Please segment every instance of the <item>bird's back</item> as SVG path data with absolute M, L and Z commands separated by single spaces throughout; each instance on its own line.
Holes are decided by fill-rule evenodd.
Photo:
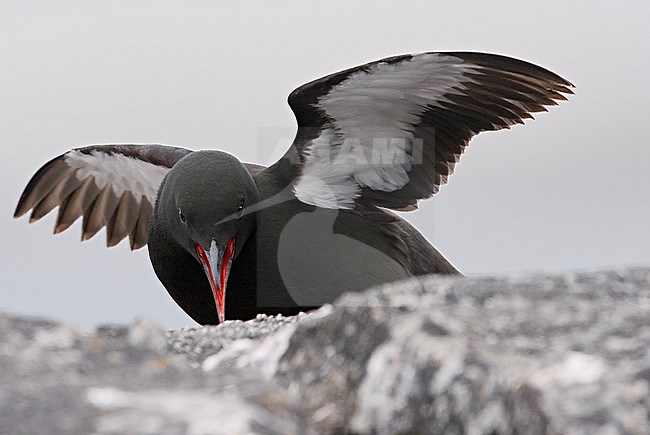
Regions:
M 246 243 L 256 243 L 257 269 L 257 287 L 263 290 L 264 305 L 268 306 L 278 302 L 285 303 L 290 300 L 299 306 L 310 307 L 332 302 L 345 291 L 361 291 L 371 286 L 395 281 L 413 276 L 436 273 L 443 274 L 458 274 L 457 270 L 411 225 L 396 215 L 378 208 L 363 210 L 344 210 L 326 209 L 305 204 L 297 199 L 282 183 L 277 183 L 270 170 L 254 177 L 261 193 L 261 203 L 268 204 L 257 211 L 257 233 L 254 239 Z
M 415 276 L 433 274 L 462 275 L 436 248 L 431 245 L 421 233 L 405 220 L 398 217 L 396 224 L 398 226 L 400 235 L 403 239 L 408 250 L 408 259 L 411 273 Z

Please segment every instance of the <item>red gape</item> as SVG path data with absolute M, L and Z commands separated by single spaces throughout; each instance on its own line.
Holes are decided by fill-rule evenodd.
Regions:
M 208 256 L 202 246 L 195 242 L 194 245 L 200 260 L 208 278 L 214 297 L 220 324 L 225 321 L 225 292 L 230 265 L 230 261 L 234 250 L 235 238 L 233 237 L 228 241 L 219 265 L 219 286 L 215 281 L 211 263 L 210 262 Z
M 228 242 L 222 258 L 219 278 L 220 282 L 220 288 L 225 289 L 227 277 L 229 271 L 230 259 L 234 249 L 235 239 L 233 236 Z

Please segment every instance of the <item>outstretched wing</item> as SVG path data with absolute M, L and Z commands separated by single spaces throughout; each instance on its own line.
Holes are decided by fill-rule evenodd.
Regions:
M 327 76 L 300 87 L 291 93 L 288 101 L 297 119 L 299 128 L 291 152 L 298 152 L 300 169 L 293 186 L 296 196 L 305 203 L 327 208 L 352 209 L 359 203 L 396 209 L 415 209 L 419 199 L 430 197 L 445 183 L 472 137 L 480 132 L 507 128 L 524 120 L 565 98 L 563 94 L 571 94 L 571 83 L 544 68 L 516 59 L 492 54 L 463 52 L 449 52 L 398 56 L 381 60 Z
M 147 230 L 150 216 L 154 206 L 158 189 L 165 175 L 176 162 L 193 151 L 181 148 L 161 145 L 93 145 L 69 151 L 55 158 L 39 169 L 29 182 L 20 199 L 13 217 L 19 217 L 31 210 L 30 223 L 38 220 L 59 206 L 54 232 L 58 233 L 65 230 L 83 215 L 82 240 L 90 239 L 105 226 L 108 246 L 114 246 L 128 235 L 133 251 L 147 244 Z

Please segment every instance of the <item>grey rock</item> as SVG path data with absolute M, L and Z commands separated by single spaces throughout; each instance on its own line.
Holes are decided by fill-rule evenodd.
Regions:
M 248 322 L 232 321 L 216 327 L 197 327 L 165 332 L 143 318 L 127 326 L 101 326 L 91 333 L 81 333 L 64 324 L 0 314 L 0 433 L 257 433 L 268 434 L 311 433 L 650 433 L 650 269 L 636 269 L 548 276 L 526 275 L 497 278 L 420 278 L 371 289 L 363 293 L 345 295 L 332 306 L 290 318 L 263 316 Z

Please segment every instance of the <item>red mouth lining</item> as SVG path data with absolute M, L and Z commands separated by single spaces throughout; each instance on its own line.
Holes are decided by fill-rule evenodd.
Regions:
M 201 245 L 195 242 L 194 245 L 200 260 L 206 272 L 214 297 L 220 324 L 225 321 L 225 292 L 229 269 L 229 264 L 234 250 L 235 240 L 234 237 L 229 240 L 227 244 L 220 262 L 219 279 L 219 286 L 215 282 L 211 264 L 205 251 Z

